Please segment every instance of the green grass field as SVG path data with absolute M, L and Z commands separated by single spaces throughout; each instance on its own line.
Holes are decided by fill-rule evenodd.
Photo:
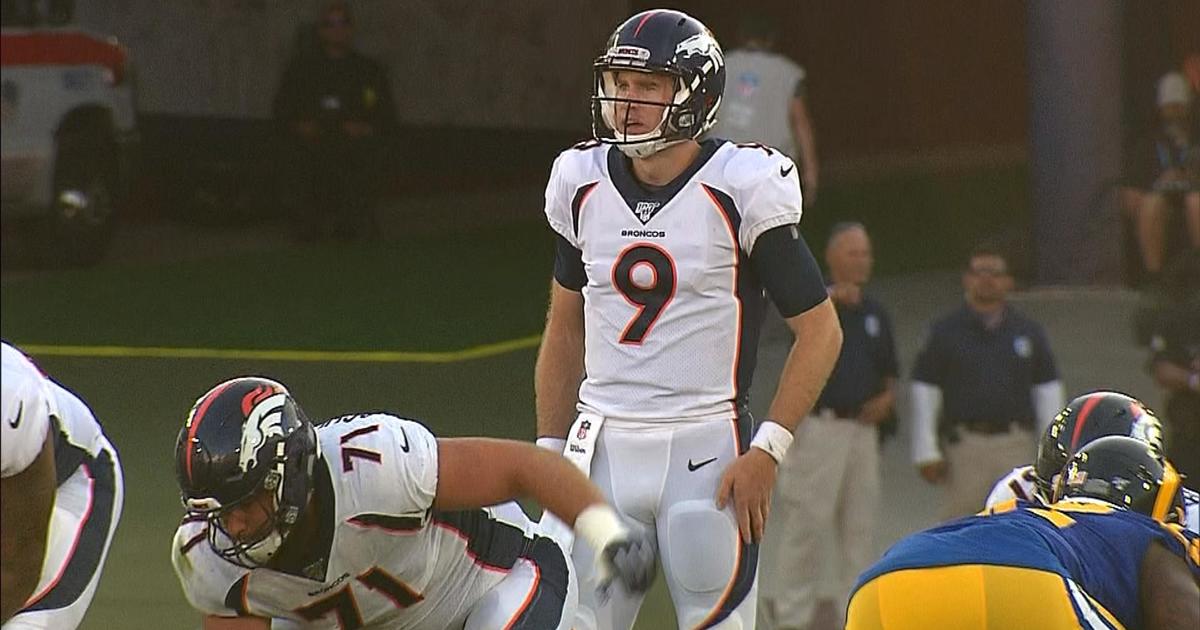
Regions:
M 529 219 L 383 244 L 294 247 L 166 263 L 108 264 L 93 269 L 9 275 L 0 289 L 0 336 L 17 344 L 211 347 L 241 349 L 452 351 L 540 333 L 553 254 L 549 235 L 534 208 Z M 121 454 L 126 476 L 126 501 L 120 527 L 84 628 L 179 628 L 199 625 L 182 596 L 168 560 L 169 543 L 181 512 L 174 480 L 173 450 L 176 434 L 193 400 L 215 383 L 237 374 L 264 374 L 287 382 L 312 418 L 380 408 L 419 418 L 443 436 L 470 434 L 532 439 L 534 428 L 532 385 L 534 350 L 527 348 L 487 358 L 451 363 L 320 363 L 230 359 L 92 358 L 34 355 L 47 372 L 82 396 L 96 412 Z M 953 265 L 974 236 L 1020 224 L 1024 212 L 1024 175 L 1019 169 L 1003 169 L 950 178 L 912 177 L 886 179 L 869 186 L 839 186 L 824 190 L 819 210 L 806 214 L 805 231 L 815 251 L 833 221 L 863 219 L 875 231 L 882 272 Z M 673 627 L 673 618 L 660 580 L 643 610 L 638 629 Z
M 86 344 L 271 349 L 452 350 L 539 333 L 544 312 L 551 252 L 542 235 L 525 236 L 525 226 L 453 235 L 445 240 L 412 245 L 337 246 L 131 268 L 113 267 L 38 275 L 4 282 L 0 335 L 19 344 Z M 421 419 L 440 435 L 487 435 L 531 440 L 534 433 L 532 385 L 534 349 L 528 348 L 493 357 L 452 363 L 331 363 L 105 357 L 35 356 L 42 368 L 79 394 L 93 407 L 120 453 L 125 471 L 126 497 L 122 520 L 84 628 L 170 628 L 199 626 L 180 591 L 168 559 L 170 539 L 182 513 L 174 480 L 173 444 L 192 400 L 217 382 L 237 374 L 265 374 L 287 383 L 313 418 L 354 411 L 387 410 Z M 671 626 L 671 615 L 660 592 L 648 603 L 642 629 Z

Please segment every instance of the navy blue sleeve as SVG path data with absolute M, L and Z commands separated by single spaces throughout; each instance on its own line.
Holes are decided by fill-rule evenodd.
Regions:
M 1035 352 L 1032 379 L 1035 384 L 1041 384 L 1056 380 L 1059 378 L 1054 358 L 1044 331 L 1040 326 L 1035 326 Z
M 912 380 L 940 386 L 944 384 L 944 370 L 946 362 L 945 354 L 942 350 L 942 344 L 938 342 L 941 336 L 938 324 L 930 327 L 926 343 L 918 355 L 911 376 Z
M 556 250 L 554 270 L 554 277 L 559 284 L 565 288 L 579 292 L 587 283 L 586 273 L 582 261 L 582 252 L 560 235 L 556 233 Z
M 795 225 L 785 225 L 764 232 L 756 239 L 750 261 L 767 293 L 785 318 L 793 317 L 809 310 L 829 298 L 821 272 L 813 255 Z
M 887 312 L 881 307 L 877 307 L 876 311 L 880 324 L 880 333 L 876 341 L 875 351 L 876 355 L 876 363 L 882 375 L 886 377 L 899 377 L 899 368 L 895 350 L 895 345 L 891 322 Z

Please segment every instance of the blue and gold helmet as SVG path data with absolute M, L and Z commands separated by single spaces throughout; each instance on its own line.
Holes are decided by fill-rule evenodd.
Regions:
M 1080 497 L 1098 499 L 1119 507 L 1143 514 L 1164 522 L 1177 519 L 1181 502 L 1181 478 L 1159 450 L 1140 440 L 1125 436 L 1111 435 L 1097 439 L 1082 447 L 1071 459 L 1059 479 L 1054 492 L 1054 500 Z

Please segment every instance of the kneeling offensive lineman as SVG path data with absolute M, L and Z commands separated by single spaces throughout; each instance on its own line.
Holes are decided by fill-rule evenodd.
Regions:
M 350 414 L 313 426 L 283 384 L 250 376 L 224 382 L 199 398 L 188 416 L 176 446 L 177 473 L 187 513 L 175 536 L 171 557 L 189 602 L 205 614 L 206 630 L 280 627 L 530 629 L 567 628 L 575 615 L 577 580 L 566 552 L 555 539 L 541 536 L 515 506 L 482 508 L 521 496 L 529 496 L 566 521 L 597 550 L 606 589 L 613 580 L 638 593 L 649 586 L 655 569 L 652 548 L 642 537 L 629 532 L 595 487 L 567 460 L 530 444 L 481 438 L 437 439 L 420 423 L 383 413 Z

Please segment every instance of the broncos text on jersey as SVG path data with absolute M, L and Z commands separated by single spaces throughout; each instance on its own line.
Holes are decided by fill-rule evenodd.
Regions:
M 547 187 L 545 211 L 551 229 L 580 253 L 586 281 L 580 288 L 584 297 L 586 378 L 579 391 L 580 408 L 606 416 L 643 420 L 678 418 L 733 418 L 748 392 L 764 305 L 764 288 L 748 262 L 758 237 L 772 228 L 797 224 L 801 217 L 801 193 L 793 162 L 785 154 L 761 145 L 742 145 L 706 139 L 695 162 L 675 182 L 661 189 L 650 190 L 636 182 L 620 151 L 608 146 L 586 143 L 565 151 L 556 158 Z

